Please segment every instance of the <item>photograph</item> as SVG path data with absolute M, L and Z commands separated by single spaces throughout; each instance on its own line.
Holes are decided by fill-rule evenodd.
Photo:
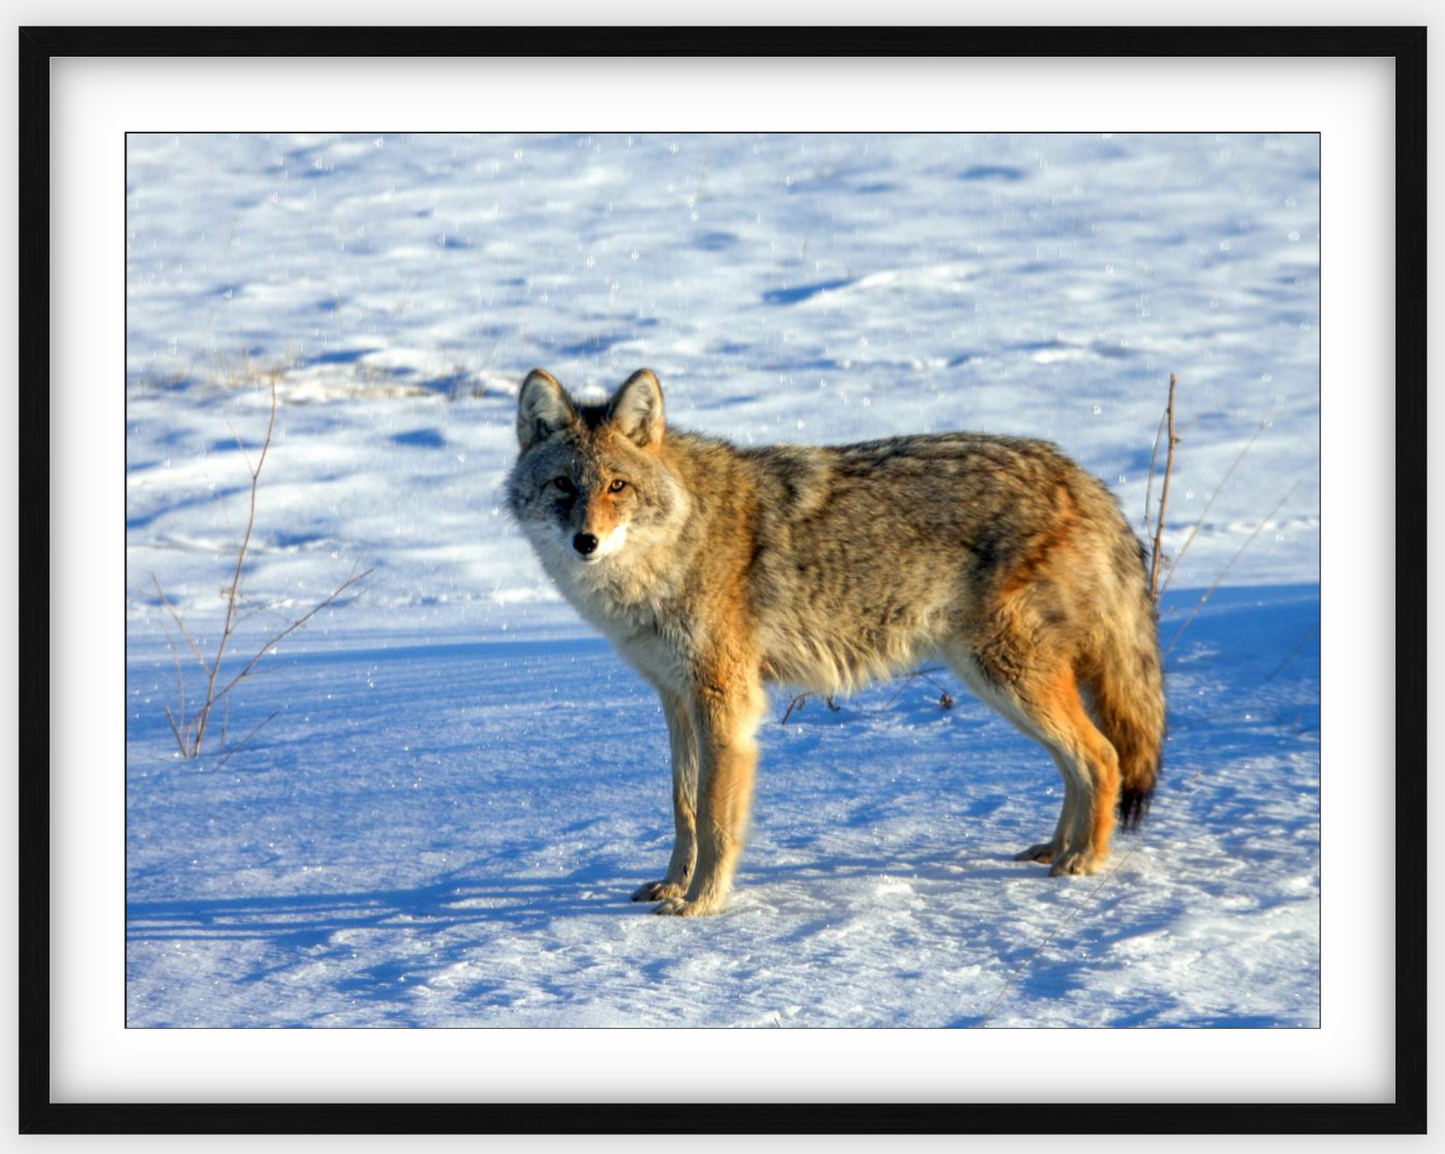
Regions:
M 128 1027 L 1317 1028 L 1320 1024 L 1320 135 L 1312 133 L 818 134 L 496 134 L 130 133 L 125 138 L 125 1022 Z

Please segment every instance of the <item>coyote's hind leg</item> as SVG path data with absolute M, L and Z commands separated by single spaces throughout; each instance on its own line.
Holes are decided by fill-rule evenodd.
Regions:
M 1071 767 L 1067 765 L 1050 749 L 1064 782 L 1065 796 L 1062 809 L 1051 842 L 1035 844 L 1014 856 L 1014 860 L 1036 862 L 1042 864 L 1052 864 L 1063 851 L 1068 831 L 1074 822 L 1074 812 L 1079 803 L 1079 789 L 1074 779 Z M 1029 736 L 1037 736 L 1031 732 Z
M 1066 782 L 1066 798 L 1060 820 L 1061 846 L 1052 859 L 1050 874 L 1094 874 L 1108 855 L 1120 780 L 1116 750 L 1094 725 L 1085 709 L 1073 671 L 1065 666 L 1032 684 L 1020 697 L 1038 730 L 1038 738 L 1049 749 Z
M 1049 863 L 1051 875 L 1094 873 L 1108 853 L 1120 780 L 1116 751 L 1087 715 L 1073 670 L 1062 661 L 1042 670 L 1017 661 L 992 663 L 987 651 L 948 654 L 953 669 L 985 702 L 1048 749 L 1064 780 L 1065 798 L 1052 841 L 1030 847 L 1016 858 Z

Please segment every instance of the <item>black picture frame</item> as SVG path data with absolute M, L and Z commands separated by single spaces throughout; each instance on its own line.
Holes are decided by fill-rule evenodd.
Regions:
M 20 640 L 19 687 L 19 1130 L 23 1133 L 497 1133 L 501 1132 L 962 1133 L 1424 1133 L 1426 1127 L 1425 630 L 1418 628 L 1396 634 L 1395 1102 L 1389 1103 L 969 1104 L 752 1104 L 745 1109 L 684 1103 L 606 1104 L 336 1104 L 54 1103 L 50 1096 L 49 487 L 49 235 L 50 61 L 56 57 L 549 56 L 675 56 L 1386 57 L 1394 59 L 1396 178 L 1396 599 L 1401 605 L 1426 605 L 1425 443 L 1426 293 L 1426 31 L 1409 27 L 766 28 L 261 28 L 36 27 L 19 29 L 19 252 Z

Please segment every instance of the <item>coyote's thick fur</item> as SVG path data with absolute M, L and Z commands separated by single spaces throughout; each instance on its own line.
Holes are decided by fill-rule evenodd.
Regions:
M 1053 837 L 1018 857 L 1052 864 L 1051 874 L 1092 874 L 1107 854 L 1116 811 L 1127 827 L 1142 818 L 1155 785 L 1164 738 L 1165 702 L 1154 614 L 1146 589 L 1141 547 L 1106 486 L 1043 441 L 967 433 L 909 436 L 828 448 L 785 444 L 751 449 L 665 427 L 663 395 L 653 372 L 639 370 L 603 405 L 578 404 L 551 375 L 536 369 L 522 384 L 516 420 L 521 452 L 507 485 L 510 508 L 560 592 L 658 689 L 670 733 L 676 841 L 666 875 L 633 894 L 666 914 L 710 915 L 724 906 L 746 829 L 756 761 L 754 736 L 772 680 L 830 694 L 896 673 L 925 657 L 939 656 L 986 702 L 1048 750 L 1063 776 L 1066 796 Z

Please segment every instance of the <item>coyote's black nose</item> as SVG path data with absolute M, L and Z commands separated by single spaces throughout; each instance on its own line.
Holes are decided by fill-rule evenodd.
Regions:
M 593 553 L 598 545 L 598 540 L 595 535 L 588 533 L 577 533 L 573 539 L 573 545 L 577 552 L 585 556 Z

